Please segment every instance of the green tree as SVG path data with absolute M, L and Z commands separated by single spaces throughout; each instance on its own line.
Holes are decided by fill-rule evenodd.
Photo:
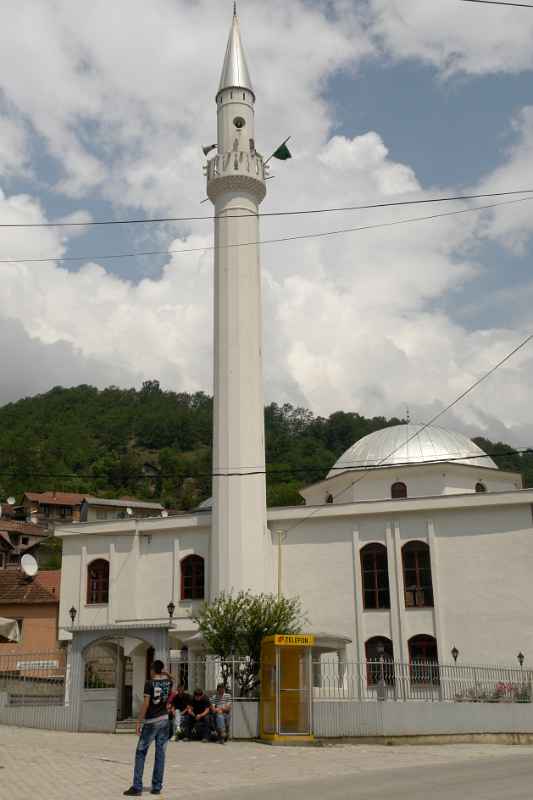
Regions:
M 241 592 L 236 595 L 223 593 L 211 603 L 204 603 L 197 615 L 196 621 L 210 653 L 219 656 L 221 660 L 223 679 L 227 687 L 233 668 L 241 696 L 248 695 L 256 691 L 259 685 L 259 674 L 262 638 L 277 634 L 300 634 L 307 621 L 299 598 L 287 598 L 266 594 L 254 595 L 250 592 Z M 239 659 L 234 668 L 233 661 L 235 656 Z

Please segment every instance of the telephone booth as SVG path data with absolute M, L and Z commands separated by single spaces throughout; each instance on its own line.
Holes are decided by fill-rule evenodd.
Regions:
M 312 648 L 316 637 L 308 635 L 276 635 L 264 639 L 262 643 L 261 656 L 261 685 L 260 722 L 261 738 L 274 743 L 296 744 L 313 740 L 312 702 Z

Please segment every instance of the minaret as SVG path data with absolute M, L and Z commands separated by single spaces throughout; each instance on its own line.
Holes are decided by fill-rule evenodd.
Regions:
M 218 152 L 207 164 L 207 193 L 215 208 L 214 353 L 214 431 L 213 464 L 214 472 L 210 580 L 211 596 L 226 592 L 251 589 L 255 593 L 272 590 L 271 542 L 266 525 L 266 500 L 263 381 L 262 374 L 262 320 L 258 209 L 266 194 L 265 166 L 255 147 L 254 112 L 255 98 L 241 40 L 236 4 L 218 93 L 216 97 L 218 116 Z M 253 476 L 242 473 L 262 472 Z

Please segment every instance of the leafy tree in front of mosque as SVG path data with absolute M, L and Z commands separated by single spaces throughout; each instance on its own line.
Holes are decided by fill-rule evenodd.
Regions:
M 265 637 L 278 634 L 297 634 L 302 632 L 307 622 L 300 599 L 283 597 L 267 594 L 254 595 L 250 592 L 241 592 L 236 595 L 223 593 L 210 603 L 204 603 L 195 618 L 210 654 L 218 656 L 221 660 L 222 676 L 226 686 L 230 686 L 233 674 L 241 696 L 246 696 L 256 693 L 260 682 L 259 673 L 260 665 L 261 643 Z

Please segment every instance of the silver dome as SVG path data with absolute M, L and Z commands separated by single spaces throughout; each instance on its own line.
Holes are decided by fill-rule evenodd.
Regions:
M 418 464 L 427 462 L 452 460 L 459 463 L 494 469 L 499 469 L 494 461 L 488 456 L 473 442 L 464 435 L 433 426 L 427 427 L 417 424 L 410 424 L 388 427 L 368 435 L 358 441 L 342 455 L 328 474 L 329 479 L 343 471 L 353 469 L 359 469 L 371 466 L 384 466 L 404 464 Z

